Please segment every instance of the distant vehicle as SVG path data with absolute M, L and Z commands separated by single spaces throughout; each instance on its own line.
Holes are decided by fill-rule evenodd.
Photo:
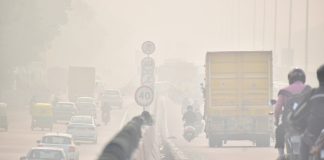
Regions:
M 101 100 L 101 104 L 106 103 L 107 103 L 111 106 L 115 106 L 121 108 L 122 108 L 123 103 L 123 99 L 121 94 L 119 90 L 106 90 L 102 93 Z
M 8 126 L 7 113 L 7 105 L 4 103 L 0 103 L 0 128 L 2 128 L 6 131 L 8 130 Z
M 71 117 L 77 114 L 77 109 L 74 103 L 70 102 L 59 102 L 53 107 L 54 117 L 55 121 L 68 121 L 72 118 Z
M 78 160 L 79 158 L 79 153 L 75 144 L 72 138 L 72 135 L 64 133 L 48 133 L 43 136 L 41 140 L 37 141 L 39 146 L 44 147 L 52 147 L 59 148 L 63 149 L 68 160 Z
M 95 121 L 93 117 L 91 116 L 85 116 L 80 115 L 76 116 L 72 116 L 70 120 L 69 124 L 84 124 L 95 125 Z
M 73 66 L 69 68 L 68 75 L 68 93 L 70 101 L 77 101 L 75 100 L 79 97 L 92 97 L 94 96 L 95 86 L 95 68 L 93 67 L 81 67 Z
M 272 53 L 269 51 L 228 51 L 226 52 L 208 52 L 206 56 L 205 73 L 206 73 L 204 93 L 205 97 L 204 116 L 206 123 L 205 131 L 208 139 L 209 139 L 209 147 L 222 147 L 223 143 L 230 140 L 249 140 L 255 143 L 259 147 L 268 147 L 270 144 L 270 136 L 273 130 L 273 125 L 268 114 L 272 109 L 269 106 L 269 102 L 272 96 Z
M 95 99 L 96 98 L 90 97 L 78 97 L 76 101 L 77 105 L 79 103 L 92 103 L 96 104 Z
M 44 128 L 48 128 L 48 129 L 52 130 L 53 126 L 53 109 L 51 104 L 47 103 L 35 103 L 31 108 L 32 121 L 31 124 L 31 129 L 34 130 L 34 128 L 40 128 L 43 130 Z
M 83 102 L 81 103 L 77 103 L 78 114 L 81 115 L 85 115 L 94 116 L 92 117 L 96 118 L 96 104 L 87 102 Z
M 65 154 L 63 149 L 59 148 L 47 147 L 33 147 L 27 154 L 26 156 L 20 158 L 20 160 L 68 160 Z

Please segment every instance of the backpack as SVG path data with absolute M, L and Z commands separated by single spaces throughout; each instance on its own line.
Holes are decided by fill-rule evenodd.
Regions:
M 282 116 L 282 122 L 283 124 L 287 124 L 298 130 L 302 130 L 305 126 L 307 121 L 306 120 L 309 114 L 309 109 L 305 106 L 307 106 L 307 103 L 311 96 L 313 91 L 311 87 L 307 85 L 306 85 L 302 92 L 295 94 L 290 93 L 289 91 L 283 90 L 282 90 L 278 93 L 284 95 L 289 98 L 285 101 L 284 108 Z

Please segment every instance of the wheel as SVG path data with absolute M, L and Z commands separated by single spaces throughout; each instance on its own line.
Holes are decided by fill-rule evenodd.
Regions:
M 270 145 L 270 135 L 266 134 L 264 135 L 257 135 L 256 138 L 257 136 L 256 141 L 256 146 L 259 147 L 269 147 Z
M 216 139 L 216 143 L 217 147 L 223 147 L 223 140 L 219 139 Z
M 214 148 L 216 146 L 216 142 L 215 142 L 214 138 L 210 137 L 209 138 L 209 147 Z

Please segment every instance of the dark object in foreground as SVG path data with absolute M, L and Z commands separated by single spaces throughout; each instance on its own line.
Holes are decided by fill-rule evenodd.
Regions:
M 142 113 L 142 115 L 135 117 L 123 127 L 121 131 L 106 145 L 100 156 L 97 160 L 129 160 L 133 153 L 137 148 L 140 141 L 142 135 L 141 130 L 143 125 L 152 124 L 152 118 L 150 114 L 148 112 L 144 111 L 146 113 Z

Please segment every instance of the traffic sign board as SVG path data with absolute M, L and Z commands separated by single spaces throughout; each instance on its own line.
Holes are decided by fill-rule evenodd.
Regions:
M 154 94 L 153 89 L 147 86 L 142 86 L 138 88 L 135 93 L 135 100 L 137 104 L 144 107 L 148 106 L 153 102 Z
M 155 44 L 154 43 L 150 41 L 147 41 L 142 44 L 142 49 L 143 53 L 148 55 L 152 54 L 155 50 Z

